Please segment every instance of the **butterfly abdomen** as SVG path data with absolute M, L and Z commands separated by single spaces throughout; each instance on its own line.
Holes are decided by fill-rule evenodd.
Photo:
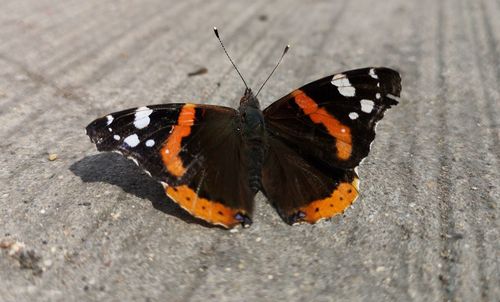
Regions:
M 267 142 L 264 122 L 261 111 L 259 109 L 258 111 L 249 113 L 244 121 L 242 129 L 244 147 L 243 152 L 244 161 L 248 168 L 248 178 L 251 189 L 255 193 L 261 189 L 261 173 L 262 167 L 266 153 L 266 148 Z

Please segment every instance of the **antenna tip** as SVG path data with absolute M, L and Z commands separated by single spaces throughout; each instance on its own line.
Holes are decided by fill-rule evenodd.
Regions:
M 290 45 L 289 44 L 287 45 L 286 46 L 284 50 L 284 54 L 285 53 L 290 49 Z
M 219 35 L 217 27 L 213 27 L 214 32 L 217 38 L 219 38 Z

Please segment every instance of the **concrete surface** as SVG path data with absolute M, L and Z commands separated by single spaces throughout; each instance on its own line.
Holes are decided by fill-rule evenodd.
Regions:
M 500 79 L 500 1 L 473 0 L 303 1 L 165 1 L 161 0 L 81 1 L 26 0 L 2 2 L 0 13 L 0 301 L 74 301 L 79 300 L 144 301 L 500 301 L 499 243 Z M 233 233 L 196 222 L 163 196 L 162 188 L 129 162 L 115 154 L 98 154 L 84 133 L 84 126 L 97 116 L 129 107 L 166 102 L 207 102 L 236 106 L 244 88 L 213 36 L 212 26 L 218 26 L 226 46 L 253 88 L 262 82 L 288 42 L 293 47 L 259 99 L 266 105 L 302 84 L 333 72 L 371 65 L 383 65 L 398 69 L 403 75 L 403 95 L 400 104 L 389 112 L 378 128 L 378 135 L 368 159 L 361 165 L 361 199 L 341 217 L 320 224 L 291 227 L 282 222 L 260 193 L 257 197 L 257 207 L 253 227 Z M 205 74 L 187 77 L 201 68 L 209 70 Z

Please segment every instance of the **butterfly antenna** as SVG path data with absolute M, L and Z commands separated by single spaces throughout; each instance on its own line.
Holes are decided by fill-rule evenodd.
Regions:
M 221 39 L 220 39 L 218 30 L 215 26 L 214 28 L 214 32 L 222 47 L 225 53 L 229 59 L 235 69 L 242 80 L 247 89 L 248 89 L 248 86 L 244 79 L 242 75 L 233 61 L 226 50 L 226 49 Z
M 284 50 L 278 62 L 272 71 L 264 82 L 259 89 L 256 95 L 256 98 L 260 92 L 267 82 L 271 77 L 275 71 L 282 61 L 283 58 L 288 51 L 290 47 L 290 45 L 287 45 Z

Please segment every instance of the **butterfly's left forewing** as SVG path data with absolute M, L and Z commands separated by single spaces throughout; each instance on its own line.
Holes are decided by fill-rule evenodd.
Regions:
M 386 110 L 396 104 L 401 90 L 401 78 L 396 71 L 386 68 L 363 68 L 329 76 L 306 85 L 281 98 L 264 110 L 265 123 L 269 136 L 269 156 L 263 167 L 262 182 L 265 193 L 274 204 L 284 219 L 291 223 L 303 221 L 313 223 L 323 218 L 328 218 L 340 213 L 352 203 L 357 196 L 357 176 L 354 169 L 369 152 L 371 144 L 375 136 L 375 125 L 383 116 Z M 274 178 L 281 176 L 291 180 L 277 182 Z
M 301 154 L 313 157 L 327 165 L 338 168 L 355 168 L 368 153 L 375 135 L 375 125 L 383 117 L 385 110 L 397 104 L 396 98 L 400 96 L 401 86 L 401 80 L 399 75 L 396 71 L 386 68 L 363 68 L 329 76 L 306 85 L 285 96 L 272 104 L 264 110 L 265 122 L 270 134 L 275 136 Z
M 253 208 L 253 195 L 248 184 L 246 164 L 239 161 L 241 149 L 241 138 L 238 132 L 237 111 L 231 108 L 211 105 L 179 104 L 166 104 L 135 108 L 107 115 L 94 121 L 86 127 L 87 133 L 100 151 L 116 151 L 131 159 L 154 178 L 162 183 L 168 196 L 191 214 L 208 222 L 226 227 L 232 227 L 240 223 L 251 224 L 250 216 Z

